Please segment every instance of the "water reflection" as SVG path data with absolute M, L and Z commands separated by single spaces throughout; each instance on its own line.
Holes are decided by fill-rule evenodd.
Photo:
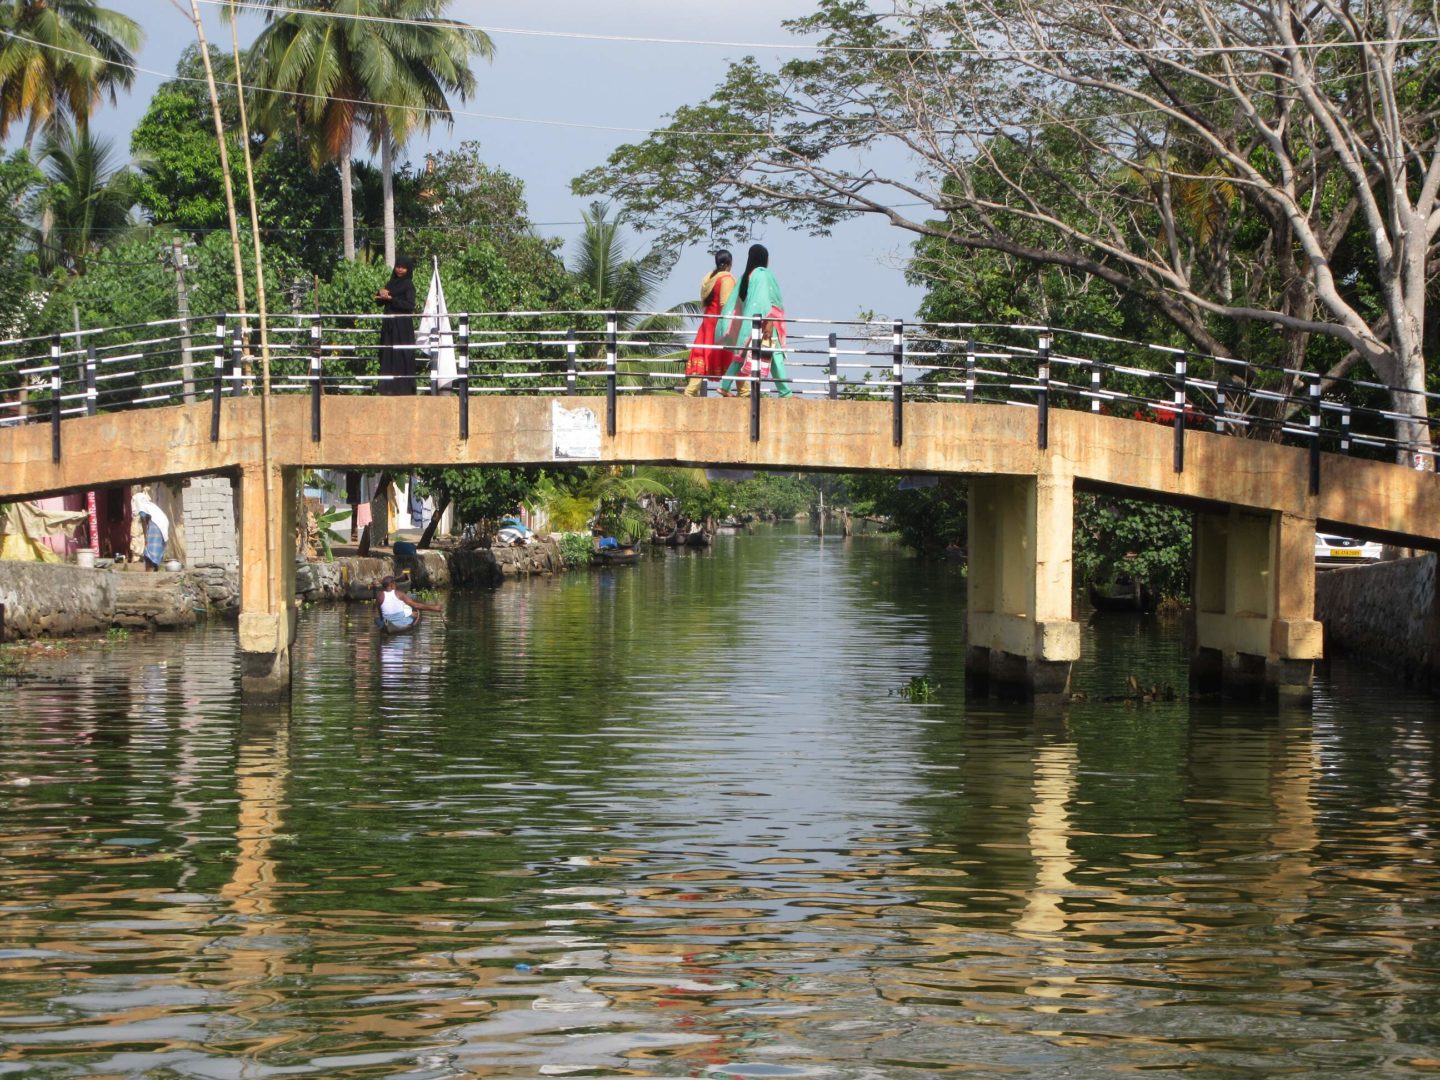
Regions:
M 1433 1063 L 1436 1028 L 1436 736 L 1433 701 L 1408 697 L 1338 665 L 1322 679 L 1313 712 L 1274 713 L 1183 701 L 1133 709 L 1099 703 L 1127 679 L 1183 685 L 1178 628 L 1101 619 L 1086 631 L 1085 702 L 1047 718 L 963 696 L 963 579 L 873 541 L 762 533 L 630 568 L 521 585 L 459 601 L 415 635 L 376 640 L 364 608 L 307 611 L 296 651 L 297 692 L 288 711 L 244 713 L 233 696 L 233 637 L 221 627 L 103 649 L 0 702 L 0 776 L 32 781 L 0 788 L 0 1072 L 63 1076 L 513 1076 L 566 1075 L 926 1077 L 955 1073 L 1100 1076 L 1141 1069 L 1314 1074 L 1418 1071 Z M 942 689 L 932 704 L 910 704 L 895 691 L 921 673 Z

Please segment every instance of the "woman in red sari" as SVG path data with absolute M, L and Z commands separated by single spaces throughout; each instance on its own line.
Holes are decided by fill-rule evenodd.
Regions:
M 722 249 L 715 253 L 715 270 L 704 278 L 701 284 L 701 299 L 704 313 L 686 367 L 687 383 L 683 394 L 698 397 L 704 378 L 716 379 L 721 377 L 735 358 L 733 352 L 716 347 L 716 321 L 736 283 L 731 268 L 733 260 L 730 251 Z

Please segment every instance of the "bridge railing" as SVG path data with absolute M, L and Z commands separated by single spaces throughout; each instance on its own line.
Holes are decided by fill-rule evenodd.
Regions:
M 688 357 L 738 361 L 728 380 L 702 379 L 699 390 L 749 395 L 751 438 L 759 438 L 762 394 L 889 402 L 895 440 L 904 442 L 905 406 L 921 402 L 998 403 L 1034 410 L 1037 443 L 1046 446 L 1051 409 L 1080 409 L 1169 425 L 1174 431 L 1174 468 L 1184 469 L 1185 431 L 1202 428 L 1230 435 L 1300 443 L 1312 449 L 1312 487 L 1318 486 L 1320 450 L 1365 454 L 1434 468 L 1433 436 L 1440 395 L 1423 391 L 1403 395 L 1375 380 L 1335 377 L 1093 332 L 1033 324 L 787 319 L 782 363 L 774 363 L 777 327 L 757 328 L 732 350 L 693 344 L 700 316 L 661 312 L 575 310 L 452 313 L 448 330 L 421 324 L 414 352 L 388 352 L 381 344 L 384 315 L 292 313 L 271 317 L 267 327 L 271 393 L 310 395 L 313 436 L 319 439 L 327 398 L 369 394 L 433 394 L 455 398 L 461 436 L 468 436 L 468 399 L 499 394 L 604 396 L 607 427 L 614 434 L 620 402 L 634 394 L 679 393 L 689 385 Z M 203 400 L 212 404 L 212 438 L 218 438 L 223 397 L 260 392 L 263 366 L 258 322 L 254 316 L 225 314 L 0 341 L 0 424 L 50 422 L 56 456 L 63 450 L 62 421 L 74 416 Z M 1412 438 L 1416 429 L 1432 433 L 1431 441 Z

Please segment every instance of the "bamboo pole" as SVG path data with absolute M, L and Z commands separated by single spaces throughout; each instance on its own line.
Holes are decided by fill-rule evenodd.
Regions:
M 270 503 L 271 473 L 269 400 L 270 396 L 270 351 L 268 337 L 267 306 L 257 202 L 242 70 L 235 1 L 231 0 L 229 9 L 241 143 L 248 196 L 252 243 L 254 251 L 256 290 L 261 352 L 262 379 L 261 388 L 261 451 L 265 493 L 265 510 L 267 521 L 272 520 L 273 508 Z M 281 568 L 277 565 L 272 528 L 265 530 L 269 574 L 293 572 L 290 567 Z M 266 592 L 267 611 L 273 614 L 276 589 L 270 587 Z
M 240 136 L 249 204 L 249 215 L 254 256 L 262 366 L 262 397 L 268 397 L 270 388 L 270 358 L 268 337 L 267 304 L 263 270 L 263 260 L 248 122 L 248 116 L 242 72 L 235 0 L 230 1 L 230 22 L 240 127 Z M 266 410 L 262 403 L 262 417 Z M 268 426 L 264 435 L 268 437 Z
M 247 310 L 246 306 L 243 264 L 240 247 L 238 222 L 223 118 L 218 97 L 218 92 L 197 0 L 189 0 L 191 22 L 195 30 L 206 77 L 221 164 L 221 168 L 231 242 L 236 286 L 237 313 L 243 316 Z M 183 15 L 184 9 L 179 7 L 179 0 L 171 0 Z

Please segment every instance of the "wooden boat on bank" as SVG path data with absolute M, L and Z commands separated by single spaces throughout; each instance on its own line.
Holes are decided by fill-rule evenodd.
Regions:
M 1129 578 L 1121 578 L 1102 587 L 1098 587 L 1092 584 L 1089 588 L 1089 596 L 1092 606 L 1099 611 L 1123 611 L 1149 613 L 1155 610 L 1155 595 L 1148 585 Z
M 616 565 L 631 565 L 637 562 L 640 554 L 637 548 L 633 546 L 623 546 L 614 548 L 600 549 L 595 552 L 601 564 L 609 566 Z

